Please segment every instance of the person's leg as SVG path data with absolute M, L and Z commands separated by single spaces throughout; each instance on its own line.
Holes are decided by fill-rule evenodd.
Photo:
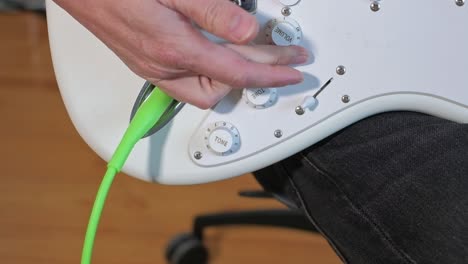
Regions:
M 288 196 L 306 211 L 310 218 L 330 242 L 345 263 L 380 263 L 468 263 L 468 126 L 417 113 L 396 112 L 383 114 L 368 118 L 285 160 L 255 173 L 261 183 Z

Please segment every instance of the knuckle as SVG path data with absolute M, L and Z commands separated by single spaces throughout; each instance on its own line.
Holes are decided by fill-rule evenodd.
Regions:
M 156 64 L 152 63 L 148 63 L 142 62 L 141 64 L 143 65 L 139 66 L 140 70 L 137 73 L 139 76 L 147 80 L 153 80 L 168 79 L 172 79 L 174 78 L 174 74 L 166 70 L 165 70 L 160 66 Z
M 197 102 L 195 102 L 195 105 L 200 108 L 204 110 L 206 110 L 210 108 L 215 104 L 217 103 L 212 101 L 214 100 L 206 98 L 205 98 Z
M 183 57 L 179 51 L 174 47 L 170 48 L 167 48 L 163 49 L 155 50 L 153 54 L 151 54 L 151 59 L 154 60 L 158 61 L 163 64 L 169 65 L 171 66 L 181 64 L 183 61 Z
M 232 77 L 231 84 L 232 85 L 235 87 L 245 87 L 249 86 L 250 82 L 250 76 L 245 72 L 241 72 L 236 74 L 235 73 Z
M 144 58 L 148 61 L 150 61 L 164 65 L 170 65 L 176 63 L 182 59 L 179 50 L 180 45 L 176 45 L 178 44 L 173 41 L 167 40 L 160 40 L 158 45 L 153 45 L 154 42 L 148 41 L 146 42 L 140 41 L 141 43 L 139 45 L 140 51 L 143 55 Z
M 280 54 L 278 55 L 273 57 L 272 60 L 272 64 L 275 65 L 280 65 L 284 63 L 285 59 L 285 57 Z
M 145 79 L 148 79 L 152 77 L 156 77 L 154 76 L 159 74 L 156 73 L 156 75 L 151 69 L 146 62 L 142 60 L 138 60 L 136 63 L 131 66 L 129 66 L 132 70 L 134 72 L 139 76 Z
M 181 56 L 179 52 L 179 54 L 182 58 L 178 60 L 177 61 L 173 66 L 177 68 L 182 69 L 192 70 L 197 68 L 197 66 L 203 58 L 201 58 L 200 54 L 194 53 L 195 52 L 190 52 L 185 55 L 186 56 Z
M 221 1 L 211 1 L 211 2 L 207 7 L 204 14 L 203 15 L 203 20 L 204 22 L 209 28 L 214 29 L 216 28 L 218 23 L 218 19 L 222 18 L 223 16 L 224 11 L 222 7 Z
M 208 109 L 212 107 L 216 104 L 221 100 L 221 97 L 215 92 L 211 93 L 208 93 L 199 100 L 200 101 L 196 103 L 198 104 L 197 106 L 204 110 Z
M 182 64 L 182 60 L 180 55 L 176 52 L 169 51 L 167 52 L 163 52 L 152 55 L 149 55 L 142 59 L 136 61 L 133 68 L 135 73 L 146 79 L 150 78 L 167 79 L 172 79 L 178 76 L 176 75 L 181 72 L 182 68 L 177 67 Z

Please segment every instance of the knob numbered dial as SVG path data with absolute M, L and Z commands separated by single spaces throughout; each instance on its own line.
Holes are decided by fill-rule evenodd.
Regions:
M 266 32 L 265 32 L 268 44 L 273 44 L 279 46 L 284 46 L 297 45 L 301 42 L 302 38 L 302 31 L 300 26 L 298 22 L 288 17 L 282 18 L 276 18 L 269 21 L 266 27 Z
M 248 89 L 244 89 L 243 94 L 246 103 L 250 106 L 257 109 L 261 109 L 269 107 L 273 105 L 274 105 L 277 100 L 278 96 L 276 88 L 250 88 Z
M 207 129 L 205 135 L 205 141 L 207 148 L 217 155 L 228 155 L 233 153 L 237 151 L 240 147 L 240 136 L 239 132 L 235 126 L 227 122 L 222 121 L 211 124 Z

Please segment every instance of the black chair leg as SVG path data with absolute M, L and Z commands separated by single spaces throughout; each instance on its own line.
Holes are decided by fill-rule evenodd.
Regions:
M 212 227 L 232 225 L 248 225 L 267 226 L 297 229 L 312 232 L 318 232 L 303 213 L 298 210 L 278 209 L 271 210 L 258 210 L 250 211 L 230 212 L 202 215 L 195 218 L 193 229 L 193 233 L 183 233 L 176 236 L 170 241 L 166 249 L 166 258 L 169 264 L 207 264 L 209 259 L 209 251 L 203 243 L 203 235 L 205 228 Z M 256 198 L 262 196 L 255 194 Z
M 203 240 L 203 232 L 205 228 L 210 227 L 232 225 L 250 225 L 269 226 L 276 227 L 297 229 L 312 232 L 318 232 L 316 229 L 302 212 L 296 210 L 276 209 L 270 210 L 261 210 L 249 211 L 233 212 L 210 214 L 198 216 L 194 222 L 193 233 L 198 239 Z

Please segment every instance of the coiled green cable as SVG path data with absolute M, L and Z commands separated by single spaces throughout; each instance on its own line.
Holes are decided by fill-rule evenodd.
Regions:
M 94 243 L 97 230 L 104 205 L 110 188 L 116 175 L 122 168 L 125 162 L 136 144 L 159 120 L 171 104 L 175 100 L 156 87 L 145 101 L 141 105 L 134 116 L 122 139 L 107 166 L 107 170 L 98 191 L 90 217 L 87 229 L 82 253 L 81 264 L 90 264 L 91 262 Z

